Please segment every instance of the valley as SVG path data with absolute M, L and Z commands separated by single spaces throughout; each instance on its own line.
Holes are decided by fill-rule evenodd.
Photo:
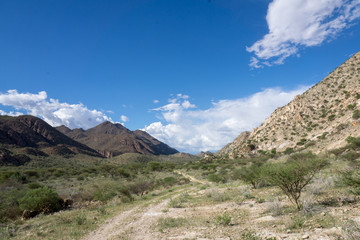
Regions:
M 252 240 L 299 239 L 320 239 L 347 240 L 360 239 L 360 113 L 360 51 L 331 73 L 323 80 L 285 106 L 277 109 L 258 127 L 249 132 L 243 132 L 232 142 L 216 153 L 201 153 L 197 155 L 182 153 L 140 130 L 131 131 L 120 124 L 106 121 L 90 129 L 72 129 L 62 126 L 54 128 L 39 118 L 28 115 L 13 117 L 0 115 L 0 239 L 7 239 L 230 239 Z

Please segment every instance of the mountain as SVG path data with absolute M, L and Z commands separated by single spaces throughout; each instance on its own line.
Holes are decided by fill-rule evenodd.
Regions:
M 104 156 L 111 157 L 125 153 L 137 153 L 149 155 L 166 155 L 178 153 L 176 149 L 172 148 L 156 139 L 147 133 L 141 130 L 131 131 L 120 124 L 114 124 L 108 121 L 106 121 L 93 128 L 87 130 L 79 129 L 74 129 L 72 130 L 64 126 L 57 127 L 58 130 L 71 138 L 88 146 L 96 150 Z
M 26 154 L 35 155 L 50 155 L 54 154 L 61 155 L 66 155 L 70 154 L 81 153 L 93 156 L 101 156 L 99 153 L 85 145 L 75 141 L 52 127 L 44 121 L 36 117 L 28 115 L 17 116 L 19 117 L 0 116 L 0 141 L 1 145 L 9 146 L 13 146 L 17 148 L 22 148 Z M 3 156 L 7 159 L 9 155 L 7 151 L 3 151 Z
M 360 52 L 358 52 L 326 77 L 320 82 L 302 94 L 297 96 L 288 104 L 275 110 L 259 127 L 250 132 L 241 133 L 233 142 L 227 145 L 216 154 L 219 155 L 227 155 L 231 158 L 254 154 L 260 151 L 273 151 L 298 150 L 306 148 L 315 152 L 321 152 L 341 147 L 345 145 L 347 136 L 360 137 L 360 131 L 359 123 L 360 115 Z

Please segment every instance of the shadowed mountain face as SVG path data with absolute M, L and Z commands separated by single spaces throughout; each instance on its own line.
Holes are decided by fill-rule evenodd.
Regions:
M 78 129 L 74 129 L 72 130 L 64 126 L 57 127 L 58 130 L 71 138 L 96 150 L 103 155 L 107 157 L 111 157 L 125 153 L 137 153 L 151 155 L 168 155 L 177 153 L 178 151 L 159 141 L 147 133 L 141 130 L 131 131 L 120 124 L 114 124 L 108 121 L 88 130 Z
M 241 134 L 231 143 L 227 145 L 216 154 L 219 155 L 227 155 L 232 158 L 244 156 L 253 154 L 259 151 L 264 151 L 275 150 L 281 152 L 287 149 L 299 150 L 304 149 L 311 150 L 317 153 L 345 146 L 347 136 L 360 137 L 360 52 L 358 52 L 320 82 L 302 94 L 295 97 L 290 103 L 283 107 L 276 109 L 259 127 L 254 129 L 251 133 L 245 132 Z
M 0 143 L 14 146 L 22 148 L 26 148 L 40 149 L 51 155 L 52 154 L 58 154 L 62 155 L 62 153 L 67 154 L 81 153 L 93 156 L 101 156 L 94 150 L 85 145 L 75 141 L 57 130 L 39 118 L 28 115 L 25 115 L 16 117 L 4 116 L 0 116 Z M 34 149 L 33 152 L 37 152 Z

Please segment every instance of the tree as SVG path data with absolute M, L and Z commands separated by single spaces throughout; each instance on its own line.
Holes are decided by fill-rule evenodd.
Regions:
M 262 164 L 256 163 L 254 163 L 249 166 L 238 169 L 233 172 L 233 179 L 239 179 L 243 181 L 252 185 L 255 190 L 258 186 L 263 177 L 262 174 Z
M 296 205 L 297 209 L 301 210 L 301 205 L 299 201 L 301 194 L 303 190 L 311 181 L 316 173 L 318 173 L 321 169 L 327 165 L 327 161 L 323 159 L 318 158 L 310 152 L 306 153 L 299 153 L 291 155 L 289 160 L 285 163 L 267 164 L 263 169 L 263 176 L 268 182 L 277 186 L 284 192 L 292 203 Z

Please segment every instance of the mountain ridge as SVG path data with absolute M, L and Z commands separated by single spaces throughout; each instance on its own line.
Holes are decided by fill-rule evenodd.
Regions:
M 43 120 L 34 116 L 28 115 L 22 115 L 17 117 L 5 116 L 0 116 L 0 141 L 2 145 L 7 144 L 5 145 L 15 146 L 30 151 L 28 148 L 40 149 L 50 155 L 55 154 L 70 154 L 81 153 L 93 156 L 101 157 L 101 155 L 91 148 L 72 139 L 58 131 Z
M 64 126 L 55 127 L 60 131 L 71 138 L 84 144 L 94 149 L 106 157 L 111 157 L 126 153 L 138 153 L 148 155 L 168 155 L 178 153 L 176 149 L 172 148 L 153 137 L 149 134 L 141 130 L 132 131 L 120 124 L 106 121 L 92 128 L 86 130 L 80 129 L 74 129 L 72 130 Z
M 228 144 L 216 154 L 222 156 L 226 155 L 232 158 L 240 157 L 255 154 L 262 151 L 273 151 L 300 150 L 306 148 L 316 152 L 327 151 L 344 146 L 346 142 L 345 140 L 347 136 L 360 136 L 359 120 L 360 92 L 360 52 L 358 52 L 342 64 L 321 81 L 302 94 L 295 96 L 293 100 L 285 106 L 277 108 L 259 127 L 255 128 L 249 133 L 241 133 L 233 142 Z

